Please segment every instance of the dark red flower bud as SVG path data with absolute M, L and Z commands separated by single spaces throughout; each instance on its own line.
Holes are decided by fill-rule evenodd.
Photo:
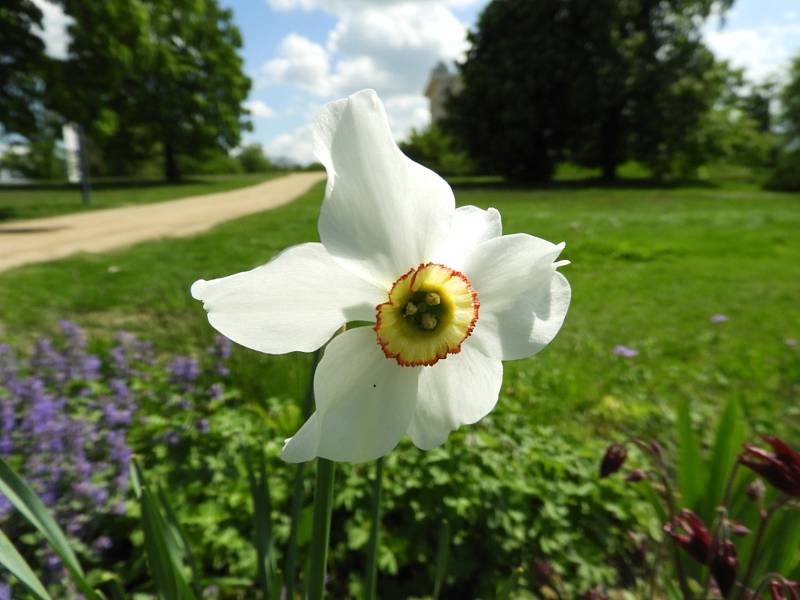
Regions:
M 643 480 L 647 477 L 646 472 L 642 469 L 635 469 L 630 471 L 626 477 L 625 476 L 625 481 L 634 483 L 639 482 Z
M 664 527 L 664 531 L 676 541 L 689 555 L 702 564 L 708 564 L 711 555 L 712 541 L 712 535 L 699 516 L 690 510 L 685 509 Z
M 734 588 L 738 566 L 738 560 L 735 545 L 729 540 L 723 540 L 718 543 L 715 549 L 711 562 L 711 572 L 724 598 L 728 597 Z
M 739 463 L 753 470 L 777 489 L 791 496 L 800 497 L 800 453 L 795 451 L 779 438 L 772 436 L 761 436 L 772 447 L 773 452 L 748 444 L 744 445 L 745 450 L 739 457 Z
M 607 448 L 600 466 L 600 478 L 605 478 L 619 471 L 627 459 L 627 449 L 621 444 L 615 443 Z

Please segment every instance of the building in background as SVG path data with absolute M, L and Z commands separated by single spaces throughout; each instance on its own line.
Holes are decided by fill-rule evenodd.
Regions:
M 451 71 L 445 63 L 440 61 L 431 72 L 424 94 L 429 100 L 431 120 L 432 123 L 436 123 L 447 117 L 446 103 L 449 96 L 460 93 L 462 85 L 460 77 L 455 73 Z

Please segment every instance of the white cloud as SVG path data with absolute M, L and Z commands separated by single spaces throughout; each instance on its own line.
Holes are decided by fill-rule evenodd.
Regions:
M 266 104 L 260 100 L 252 100 L 244 103 L 245 109 L 246 107 L 255 118 L 269 118 L 274 116 L 274 111 Z
M 44 0 L 32 0 L 42 13 L 42 27 L 34 29 L 34 33 L 44 41 L 46 53 L 52 58 L 62 60 L 67 58 L 70 39 L 67 28 L 74 20 L 66 14 L 60 6 Z
M 280 83 L 294 85 L 313 93 L 320 95 L 327 95 L 328 91 L 330 63 L 327 51 L 323 47 L 296 33 L 291 33 L 282 40 L 278 49 L 278 56 L 265 63 L 261 69 L 259 84 Z
M 336 17 L 336 23 L 323 43 L 318 43 L 295 33 L 288 34 L 280 43 L 276 57 L 266 62 L 260 69 L 258 80 L 260 86 L 277 84 L 290 85 L 315 96 L 321 101 L 344 97 L 366 87 L 375 89 L 384 101 L 394 135 L 398 139 L 406 138 L 411 128 L 424 128 L 430 121 L 428 100 L 422 95 L 432 69 L 440 60 L 449 63 L 462 59 L 468 47 L 466 39 L 467 27 L 454 15 L 453 8 L 476 4 L 485 4 L 487 0 L 266 0 L 271 7 L 278 10 L 323 10 Z M 276 137 L 266 145 L 269 155 L 277 157 L 284 156 L 300 162 L 313 161 L 310 128 L 302 127 Z
M 707 44 L 719 58 L 726 59 L 735 67 L 744 69 L 749 76 L 757 82 L 761 82 L 773 76 L 780 76 L 791 58 L 800 50 L 800 23 L 789 23 L 765 25 L 753 28 L 720 29 L 717 23 L 713 23 L 705 28 L 704 37 Z
M 283 159 L 296 163 L 303 164 L 313 163 L 315 159 L 313 151 L 313 137 L 311 125 L 304 125 L 293 130 L 287 133 L 281 134 L 271 140 L 266 146 L 266 154 L 272 159 L 279 161 Z

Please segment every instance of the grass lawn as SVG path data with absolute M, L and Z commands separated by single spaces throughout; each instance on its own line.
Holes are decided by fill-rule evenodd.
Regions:
M 535 359 L 507 363 L 505 384 L 497 418 L 507 412 L 524 412 L 533 423 L 553 423 L 574 431 L 589 424 L 597 436 L 618 436 L 620 431 L 663 426 L 670 407 L 681 398 L 693 399 L 699 419 L 710 417 L 725 398 L 739 396 L 752 422 L 774 421 L 772 427 L 797 439 L 800 410 L 800 348 L 786 341 L 800 338 L 800 195 L 769 193 L 741 184 L 651 188 L 637 183 L 610 187 L 572 181 L 540 189 L 518 188 L 490 180 L 461 181 L 455 188 L 458 203 L 497 207 L 503 215 L 505 233 L 529 232 L 553 241 L 567 241 L 564 257 L 574 262 L 563 270 L 573 286 L 573 304 L 560 336 Z M 288 245 L 317 239 L 316 220 L 324 186 L 319 185 L 297 202 L 269 212 L 232 221 L 197 237 L 149 242 L 104 255 L 84 255 L 47 264 L 27 266 L 0 275 L 0 317 L 7 337 L 21 344 L 54 327 L 58 318 L 71 318 L 95 331 L 133 330 L 164 348 L 186 350 L 205 348 L 213 333 L 199 304 L 190 298 L 188 288 L 195 279 L 222 276 L 260 264 Z M 241 348 L 235 355 L 234 374 L 238 386 L 250 394 L 302 396 L 306 356 L 265 357 Z M 612 354 L 617 343 L 637 349 L 639 355 L 629 359 Z M 727 322 L 711 323 L 711 315 L 726 314 Z
M 0 222 L 15 219 L 35 218 L 102 208 L 149 203 L 197 195 L 226 191 L 255 184 L 279 174 L 237 174 L 239 175 L 191 176 L 178 183 L 169 183 L 159 180 L 122 180 L 93 183 L 90 206 L 83 206 L 78 185 L 60 184 L 0 185 Z

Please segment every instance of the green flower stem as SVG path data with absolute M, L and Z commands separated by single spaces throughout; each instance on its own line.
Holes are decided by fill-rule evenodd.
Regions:
M 371 515 L 371 529 L 367 549 L 367 557 L 364 590 L 364 600 L 374 600 L 376 590 L 377 568 L 377 554 L 379 546 L 379 531 L 381 511 L 382 482 L 383 476 L 383 464 L 384 460 L 381 456 L 376 462 L 376 467 L 375 476 L 373 481 Z
M 304 493 L 304 474 L 306 463 L 297 463 L 293 481 L 290 508 L 290 528 L 284 570 L 285 599 L 294 600 L 295 596 L 297 549 L 297 536 Z M 321 348 L 313 354 L 310 371 L 309 380 L 303 407 L 303 418 L 307 420 L 313 410 L 314 400 L 313 384 L 315 372 L 321 356 Z
M 327 559 L 330 533 L 335 463 L 323 458 L 318 458 L 317 466 L 313 521 L 312 538 L 307 596 L 307 600 L 322 600 L 324 593 Z

